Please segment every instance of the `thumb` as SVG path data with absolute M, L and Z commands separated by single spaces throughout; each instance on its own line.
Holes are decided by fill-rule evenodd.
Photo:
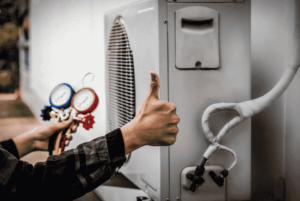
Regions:
M 135 118 L 137 118 L 141 113 L 144 109 L 146 102 L 151 98 L 159 99 L 158 95 L 159 93 L 160 81 L 158 75 L 157 76 L 156 72 L 152 71 L 150 72 L 151 78 L 150 88 L 148 94 L 145 99 L 142 105 L 138 111 Z
M 159 99 L 159 94 L 160 80 L 156 72 L 152 71 L 150 72 L 151 76 L 151 82 L 149 91 L 148 96 L 148 98 L 151 98 L 152 97 L 156 99 Z

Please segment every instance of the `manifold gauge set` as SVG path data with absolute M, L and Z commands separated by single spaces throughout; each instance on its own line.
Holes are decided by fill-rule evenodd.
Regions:
M 77 122 L 81 122 L 84 129 L 88 130 L 93 127 L 94 122 L 94 117 L 91 113 L 95 110 L 99 102 L 99 98 L 95 92 L 92 88 L 84 87 L 76 92 L 74 90 L 69 84 L 63 83 L 58 85 L 54 88 L 50 94 L 49 98 L 50 106 L 45 106 L 41 111 L 41 116 L 44 121 L 48 121 L 52 118 L 56 118 L 58 122 L 68 120 L 71 115 L 73 117 L 74 121 L 69 128 L 60 131 L 52 135 L 49 140 L 49 153 L 51 156 L 54 149 L 55 151 L 55 155 L 59 154 L 59 150 L 60 152 L 64 151 L 66 136 L 65 134 L 71 133 L 71 127 Z M 64 137 L 62 143 L 61 142 L 63 135 Z M 88 74 L 84 76 L 82 83 L 84 79 Z M 61 144 L 61 149 L 59 149 Z

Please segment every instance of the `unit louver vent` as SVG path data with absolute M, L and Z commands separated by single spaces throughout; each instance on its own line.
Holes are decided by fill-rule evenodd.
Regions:
M 112 27 L 109 40 L 107 56 L 107 92 L 108 92 L 107 96 L 108 116 L 109 130 L 111 131 L 124 125 L 133 119 L 135 115 L 135 88 L 134 71 L 132 51 L 131 51 L 127 34 L 123 23 L 121 18 L 117 17 Z

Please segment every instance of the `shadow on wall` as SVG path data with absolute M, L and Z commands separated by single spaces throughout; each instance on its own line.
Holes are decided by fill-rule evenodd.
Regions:
M 299 71 L 285 94 L 281 96 L 278 100 L 265 110 L 252 118 L 252 195 L 252 200 L 300 200 L 300 195 L 299 193 L 300 185 L 298 181 L 300 177 L 299 168 L 300 158 L 294 153 L 299 153 L 299 129 L 300 131 L 298 110 L 300 101 L 299 94 Z M 297 0 L 252 0 L 252 28 L 251 32 L 252 36 L 251 40 L 252 50 L 252 98 L 257 98 L 269 91 L 279 80 L 287 67 L 289 57 L 288 53 L 289 41 L 292 37 L 294 19 L 300 19 L 294 16 L 295 12 L 295 3 L 300 2 Z

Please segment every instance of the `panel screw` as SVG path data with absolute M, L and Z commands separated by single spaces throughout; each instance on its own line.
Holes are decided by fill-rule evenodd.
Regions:
M 165 18 L 164 23 L 164 24 L 168 24 L 166 23 L 168 22 Z
M 198 61 L 195 63 L 195 67 L 201 67 L 201 63 L 202 62 Z

